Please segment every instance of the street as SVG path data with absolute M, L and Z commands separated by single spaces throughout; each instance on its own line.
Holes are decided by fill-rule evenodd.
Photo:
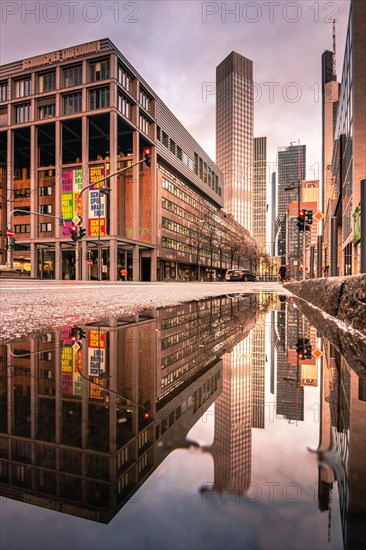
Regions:
M 146 308 L 162 307 L 187 301 L 240 292 L 256 292 L 260 290 L 290 294 L 278 283 L 254 282 L 168 282 L 91 282 L 40 280 L 22 280 L 1 280 L 0 287 L 1 325 L 0 340 L 6 342 L 38 331 L 70 325 L 83 324 L 109 317 L 115 318 L 124 315 L 129 315 Z

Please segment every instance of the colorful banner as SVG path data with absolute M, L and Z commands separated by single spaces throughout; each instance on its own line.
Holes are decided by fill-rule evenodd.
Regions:
M 88 235 L 94 237 L 106 235 L 106 195 L 100 195 L 99 187 L 105 187 L 105 182 L 98 184 L 96 183 L 105 177 L 105 166 L 92 166 L 89 171 L 89 183 L 91 184 L 95 182 L 96 185 L 90 188 L 89 195 L 89 203 L 88 216 L 89 220 L 88 229 Z M 100 227 L 99 224 L 99 217 L 100 219 Z M 99 210 L 99 205 L 100 207 L 100 213 Z
M 88 372 L 89 376 L 94 376 L 98 377 L 100 374 L 105 372 L 105 331 L 90 330 L 88 334 Z
M 77 198 L 83 186 L 82 169 L 79 168 L 75 169 L 66 169 L 62 171 L 62 195 L 61 199 L 62 205 L 62 216 L 65 221 L 64 221 L 62 229 L 62 237 L 70 237 L 71 235 L 72 220 L 76 214 L 80 217 L 82 217 L 82 200 L 78 205 L 78 213 L 76 210 Z

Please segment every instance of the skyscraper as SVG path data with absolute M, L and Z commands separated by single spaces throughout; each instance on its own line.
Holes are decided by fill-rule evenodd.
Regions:
M 338 105 L 339 85 L 336 79 L 334 60 L 335 53 L 331 51 L 325 51 L 322 55 L 322 176 L 319 196 L 320 200 L 319 204 L 319 208 L 325 215 L 325 220 L 320 222 L 319 230 L 323 233 L 324 245 L 324 257 L 321 262 L 324 266 L 329 265 L 330 253 L 330 221 L 337 199 L 335 184 L 335 179 L 332 173 L 332 158 L 337 106 Z M 323 265 L 318 265 L 318 277 L 322 275 L 320 270 Z
M 253 225 L 252 236 L 256 241 L 261 249 L 265 251 L 266 235 L 266 208 L 267 204 L 266 199 L 266 190 L 267 176 L 266 172 L 267 162 L 267 137 L 259 137 L 254 139 L 254 148 L 253 193 Z
M 216 110 L 216 161 L 224 175 L 224 205 L 225 211 L 232 214 L 235 220 L 252 233 L 252 218 L 253 196 L 252 181 L 254 112 L 253 89 L 253 62 L 236 52 L 232 52 L 216 67 L 216 91 L 217 95 Z
M 287 257 L 287 251 L 291 243 L 287 242 L 286 230 L 288 230 L 288 205 L 299 200 L 298 196 L 300 181 L 305 179 L 306 169 L 306 145 L 289 145 L 278 149 L 277 192 L 277 215 L 283 221 L 278 234 L 278 250 L 277 255 L 281 257 L 281 264 L 285 264 Z

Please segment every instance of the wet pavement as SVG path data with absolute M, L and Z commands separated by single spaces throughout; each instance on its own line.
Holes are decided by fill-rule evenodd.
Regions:
M 87 548 L 139 550 L 150 549 L 348 549 L 361 547 L 365 512 L 366 464 L 366 388 L 364 375 L 355 371 L 328 338 L 311 325 L 289 293 L 260 290 L 250 294 L 231 284 L 227 294 L 156 309 L 151 307 L 137 313 L 121 312 L 93 323 L 69 323 L 67 317 L 62 327 L 1 345 L 0 386 L 0 548 L 9 549 Z M 110 290 L 97 290 L 107 305 L 108 292 L 116 292 L 112 284 Z M 32 293 L 26 292 L 24 304 Z
M 183 282 L 134 283 L 130 282 L 87 282 L 40 280 L 27 281 L 17 280 L 0 280 L 0 341 L 5 341 L 50 328 L 62 327 L 66 322 L 70 324 L 87 323 L 105 317 L 117 317 L 121 314 L 133 314 L 144 308 L 153 308 L 176 304 L 181 302 L 240 291 L 248 292 L 266 289 L 291 294 L 276 283 L 227 282 Z

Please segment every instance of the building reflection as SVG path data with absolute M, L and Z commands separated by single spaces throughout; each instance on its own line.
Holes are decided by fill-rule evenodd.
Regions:
M 362 379 L 351 369 L 344 358 L 328 340 L 324 339 L 322 343 L 322 349 L 324 354 L 321 358 L 320 427 L 318 452 L 319 460 L 318 501 L 320 510 L 329 512 L 329 529 L 330 535 L 332 527 L 331 522 L 332 510 L 339 506 L 341 518 L 344 547 L 348 549 L 361 547 L 364 539 L 364 522 L 366 515 L 366 393 L 366 376 Z
M 319 425 L 319 444 L 316 451 L 319 459 L 318 476 L 318 500 L 319 510 L 328 513 L 328 538 L 331 539 L 333 530 L 332 513 L 339 507 L 344 545 L 346 549 L 361 547 L 364 534 L 364 520 L 366 513 L 366 376 L 362 377 L 350 368 L 346 360 L 332 343 L 327 338 L 321 338 L 291 299 L 282 302 L 275 316 L 273 352 L 275 348 L 277 389 L 276 398 L 276 406 L 277 418 L 283 418 L 290 422 L 304 420 L 304 390 L 306 386 L 319 386 L 320 391 L 319 416 L 314 406 L 315 423 Z M 306 339 L 311 350 L 311 356 L 300 357 L 298 345 L 300 339 L 303 343 Z M 314 353 L 318 350 L 324 353 L 316 361 Z
M 236 392 L 238 378 L 246 380 L 244 404 L 229 414 L 227 422 L 241 422 L 242 415 L 250 417 L 250 399 L 246 400 L 250 385 L 249 362 L 245 361 L 233 368 L 234 376 L 227 379 L 226 373 L 232 352 L 243 340 L 255 323 L 258 313 L 258 298 L 249 295 L 238 298 L 217 298 L 151 311 L 131 317 L 80 327 L 76 330 L 70 327 L 1 347 L 0 410 L 0 494 L 10 498 L 100 522 L 108 523 L 172 450 L 189 444 L 185 438 L 192 427 L 223 392 L 223 385 L 228 384 Z M 219 420 L 215 429 L 215 440 L 221 449 L 226 445 L 228 435 L 221 430 Z M 245 431 L 237 440 L 238 444 L 249 437 Z M 244 452 L 250 470 L 250 450 Z M 82 344 L 79 350 L 76 339 Z

